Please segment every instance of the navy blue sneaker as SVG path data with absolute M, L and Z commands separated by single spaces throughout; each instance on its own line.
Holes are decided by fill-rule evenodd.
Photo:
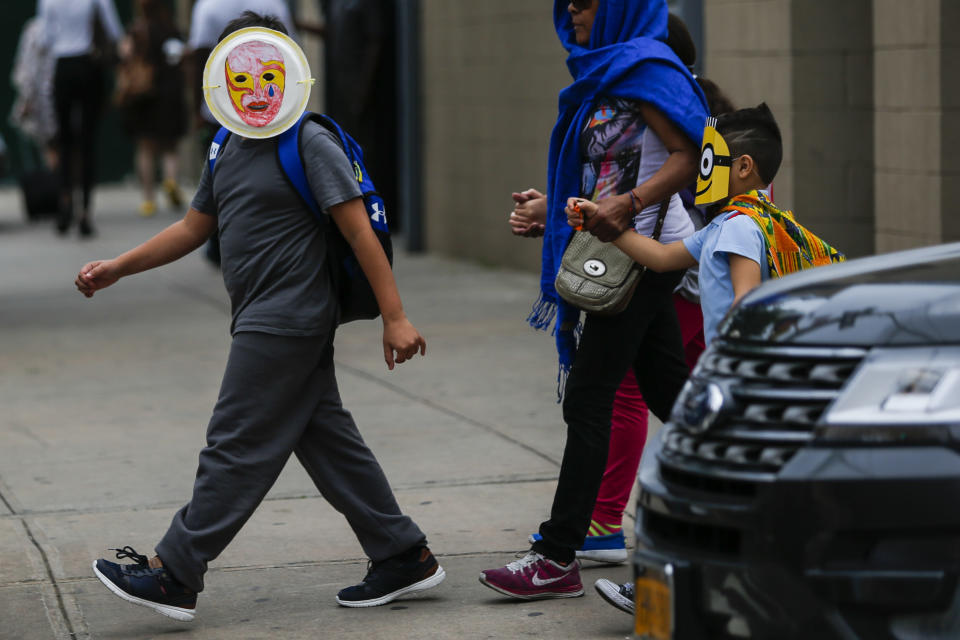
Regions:
M 386 604 L 404 595 L 429 589 L 440 584 L 445 579 L 445 572 L 427 547 L 418 547 L 407 552 L 377 563 L 370 563 L 367 574 L 361 583 L 341 590 L 336 597 L 337 604 L 347 607 L 371 607 Z
M 117 559 L 128 558 L 135 560 L 136 564 L 121 565 L 100 558 L 93 563 L 93 570 L 98 579 L 117 596 L 129 602 L 152 609 L 165 616 L 182 621 L 190 621 L 194 618 L 197 598 L 197 594 L 180 583 L 168 572 L 163 568 L 149 568 L 147 557 L 137 553 L 132 547 L 128 546 L 121 549 L 114 549 Z

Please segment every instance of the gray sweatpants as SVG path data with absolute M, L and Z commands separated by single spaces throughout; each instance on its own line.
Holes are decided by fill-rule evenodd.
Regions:
M 207 445 L 201 452 L 192 498 L 176 515 L 156 551 L 166 567 L 180 582 L 199 592 L 208 563 L 218 556 L 250 517 L 277 478 L 292 452 L 296 454 L 324 498 L 346 517 L 365 553 L 376 563 L 427 541 L 412 519 L 402 514 L 380 465 L 363 440 L 349 412 L 343 409 L 335 377 L 332 346 L 326 337 L 288 337 L 252 332 L 235 333 L 218 399 L 207 431 Z

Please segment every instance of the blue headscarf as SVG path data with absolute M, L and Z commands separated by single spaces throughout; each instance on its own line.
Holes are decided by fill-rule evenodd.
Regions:
M 551 136 L 548 171 L 548 210 L 542 257 L 541 294 L 528 320 L 536 329 L 547 329 L 553 321 L 560 363 L 559 392 L 572 364 L 579 325 L 579 310 L 560 299 L 554 287 L 554 280 L 573 230 L 567 224 L 564 210 L 567 197 L 580 195 L 581 181 L 580 136 L 600 97 L 624 98 L 649 103 L 658 109 L 699 148 L 708 111 L 705 98 L 695 79 L 666 44 L 668 10 L 665 0 L 600 0 L 588 47 L 577 45 L 567 0 L 555 0 L 554 19 L 559 38 L 569 53 L 567 65 L 575 81 L 559 94 L 559 115 Z

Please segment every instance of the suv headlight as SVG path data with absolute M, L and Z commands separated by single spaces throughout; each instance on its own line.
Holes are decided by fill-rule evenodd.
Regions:
M 960 347 L 921 347 L 917 348 L 884 348 L 871 351 L 825 414 L 818 430 L 818 437 L 835 440 L 854 440 L 862 442 L 895 442 L 948 441 L 953 427 L 960 437 Z

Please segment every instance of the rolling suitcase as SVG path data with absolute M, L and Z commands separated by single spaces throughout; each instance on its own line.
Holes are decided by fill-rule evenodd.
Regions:
M 24 172 L 19 179 L 20 185 L 24 198 L 26 216 L 28 220 L 33 221 L 51 217 L 57 214 L 58 210 L 59 180 L 57 174 L 49 169 L 41 168 L 36 168 Z

